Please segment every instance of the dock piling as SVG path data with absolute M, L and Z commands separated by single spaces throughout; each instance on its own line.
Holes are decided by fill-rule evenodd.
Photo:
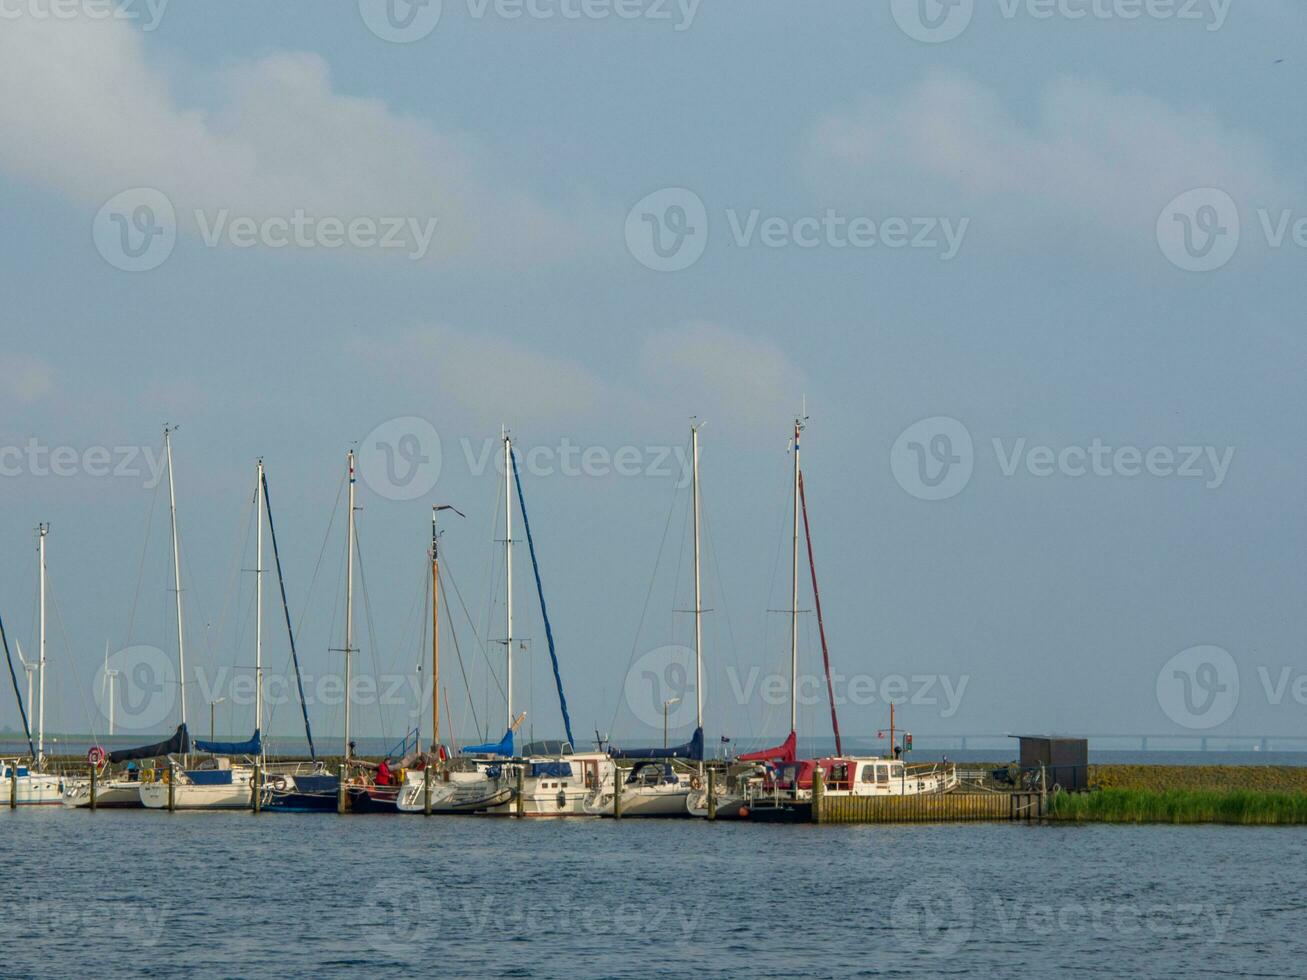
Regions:
M 423 810 L 424 816 L 430 816 L 432 812 L 431 803 L 431 771 L 429 763 L 424 767 L 423 774 Z
M 707 772 L 707 819 L 713 822 L 716 818 L 716 774 L 714 769 L 709 768 Z
M 168 768 L 165 772 L 164 775 L 168 782 L 167 803 L 167 809 L 170 813 L 175 812 L 175 788 L 176 784 L 175 775 L 175 766 L 170 759 Z
M 9 765 L 10 785 L 10 808 L 15 809 L 18 804 L 18 793 L 17 762 L 16 760 Z
M 90 769 L 89 796 L 89 808 L 93 813 L 97 808 L 97 767 L 93 764 Z
M 525 766 L 520 764 L 517 768 L 516 779 L 515 808 L 515 815 L 519 818 L 524 817 L 525 813 Z

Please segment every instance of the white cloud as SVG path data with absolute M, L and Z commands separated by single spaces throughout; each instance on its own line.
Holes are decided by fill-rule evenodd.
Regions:
M 442 402 L 441 411 L 457 411 L 461 421 L 479 429 L 500 423 L 563 426 L 573 432 L 616 426 L 633 436 L 653 437 L 667 426 L 680 425 L 693 413 L 712 421 L 715 430 L 737 438 L 772 437 L 799 406 L 805 385 L 804 376 L 776 343 L 713 323 L 693 322 L 647 333 L 626 375 L 602 374 L 579 358 L 546 351 L 504 337 L 429 324 L 388 339 L 376 336 L 360 337 L 349 344 L 349 357 L 397 385 Z
M 316 54 L 281 52 L 222 70 L 215 78 L 179 69 L 175 80 L 150 62 L 143 34 L 119 23 L 82 18 L 61 21 L 26 17 L 5 21 L 0 34 L 0 90 L 10 94 L 0 102 L 0 168 L 55 187 L 81 202 L 97 206 L 120 190 L 140 186 L 156 187 L 171 198 L 185 229 L 195 209 L 230 209 L 232 215 L 287 215 L 298 207 L 321 216 L 405 216 L 440 219 L 432 255 L 492 251 L 497 256 L 564 251 L 579 239 L 575 226 L 500 173 L 488 149 L 469 133 L 436 131 L 428 122 L 394 111 L 381 100 L 348 96 L 333 90 L 326 61 Z M 181 88 L 215 92 L 215 108 L 185 107 L 172 93 Z
M 39 401 L 55 389 L 55 372 L 48 362 L 38 356 L 0 351 L 0 392 L 17 402 L 25 404 Z
M 1153 97 L 1115 91 L 1085 80 L 1066 78 L 1051 83 L 1040 97 L 1037 121 L 1029 123 L 1013 114 L 994 92 L 965 77 L 938 72 L 903 94 L 867 97 L 850 111 L 828 115 L 816 125 L 806 148 L 806 167 L 819 191 L 854 197 L 862 204 L 934 214 L 978 209 L 1019 224 L 1076 222 L 1149 235 L 1163 206 L 1180 192 L 1198 186 L 1219 186 L 1250 206 L 1282 192 L 1262 142 L 1204 113 L 1177 109 Z

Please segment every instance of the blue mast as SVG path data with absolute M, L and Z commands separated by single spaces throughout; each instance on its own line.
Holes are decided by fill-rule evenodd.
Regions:
M 36 750 L 32 738 L 26 711 L 21 692 L 14 669 L 2 618 L 0 618 L 0 641 L 3 645 L 14 691 L 32 758 L 36 759 Z

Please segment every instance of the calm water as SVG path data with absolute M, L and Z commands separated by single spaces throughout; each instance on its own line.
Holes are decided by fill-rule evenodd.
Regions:
M 523 977 L 776 976 L 1225 976 L 1302 977 L 1307 959 L 1307 834 L 1300 829 L 950 825 L 846 827 L 505 819 L 61 811 L 0 811 L 0 934 L 4 977 L 519 976 Z

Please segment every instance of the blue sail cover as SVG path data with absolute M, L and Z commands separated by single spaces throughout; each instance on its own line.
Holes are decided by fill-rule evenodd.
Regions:
M 499 743 L 488 743 L 463 747 L 460 753 L 466 755 L 494 755 L 512 758 L 514 754 L 514 732 L 509 728 Z
M 702 761 L 704 757 L 704 730 L 700 727 L 695 730 L 691 740 L 678 746 L 621 750 L 611 749 L 609 755 L 614 758 L 635 759 L 660 759 L 683 758 Z
M 197 739 L 193 740 L 193 744 L 196 750 L 213 754 L 234 755 L 261 755 L 261 744 L 260 733 L 257 729 L 250 740 L 243 742 L 210 742 Z

